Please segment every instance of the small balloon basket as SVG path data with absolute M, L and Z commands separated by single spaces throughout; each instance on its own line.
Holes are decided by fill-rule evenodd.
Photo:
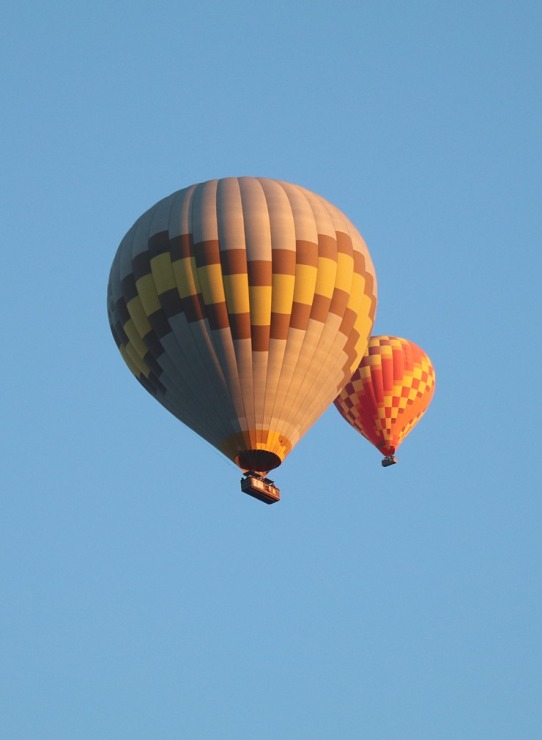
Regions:
M 393 456 L 389 455 L 391 456 L 387 456 L 382 459 L 381 463 L 383 467 L 388 467 L 397 463 L 397 459 Z
M 267 504 L 272 504 L 280 500 L 280 490 L 274 485 L 273 481 L 253 471 L 246 471 L 241 481 L 241 491 Z

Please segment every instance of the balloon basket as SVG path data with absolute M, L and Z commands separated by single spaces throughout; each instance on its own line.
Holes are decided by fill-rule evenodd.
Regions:
M 397 459 L 393 456 L 389 455 L 391 456 L 385 456 L 381 462 L 381 463 L 383 467 L 388 467 L 397 463 Z
M 241 491 L 267 504 L 272 504 L 280 500 L 280 491 L 271 480 L 251 471 L 244 473 L 245 477 L 241 479 Z

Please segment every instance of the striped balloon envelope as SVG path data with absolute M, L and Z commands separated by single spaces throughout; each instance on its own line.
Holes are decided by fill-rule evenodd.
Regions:
M 385 457 L 382 463 L 385 467 L 396 462 L 393 456 L 400 444 L 425 413 L 433 397 L 435 386 L 435 371 L 429 358 L 419 346 L 406 339 L 387 335 L 371 337 L 365 354 L 359 366 L 333 403 L 347 422 L 372 443 Z
M 242 177 L 213 180 L 187 187 L 158 202 L 137 220 L 120 244 L 111 269 L 108 290 L 108 311 L 112 333 L 124 360 L 139 382 L 168 410 L 244 470 L 266 472 L 278 466 L 312 424 L 332 402 L 359 363 L 367 347 L 376 309 L 376 278 L 371 258 L 361 235 L 345 215 L 325 199 L 301 187 L 267 178 Z

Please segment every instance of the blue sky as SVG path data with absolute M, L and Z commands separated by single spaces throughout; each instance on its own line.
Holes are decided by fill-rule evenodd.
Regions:
M 2 506 L 0 549 L 0 734 L 10 740 L 96 738 L 461 740 L 533 738 L 541 726 L 541 505 L 536 438 L 539 416 L 541 224 L 542 8 L 537 2 L 323 2 L 54 2 L 42 6 L 23 0 L 5 4 L 1 29 L 3 285 Z M 131 379 L 108 332 L 105 295 L 110 264 L 122 236 L 141 213 L 170 192 L 206 179 L 232 175 L 274 176 L 314 190 L 345 211 L 366 239 L 377 271 L 380 299 L 374 331 L 411 338 L 428 352 L 437 370 L 437 393 L 428 414 L 400 449 L 398 466 L 383 470 L 376 451 L 329 408 L 275 474 L 283 500 L 271 508 L 240 494 L 237 468 L 174 419 Z

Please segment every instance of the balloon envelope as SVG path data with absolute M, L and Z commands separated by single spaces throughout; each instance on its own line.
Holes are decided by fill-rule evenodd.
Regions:
M 113 336 L 128 367 L 143 386 L 173 414 L 245 470 L 267 471 L 277 466 L 332 401 L 357 366 L 367 346 L 376 307 L 376 279 L 371 259 L 362 237 L 345 215 L 323 198 L 299 186 L 264 178 L 242 177 L 208 181 L 183 189 L 160 201 L 137 220 L 121 242 L 111 269 L 108 291 L 108 313 Z
M 403 440 L 425 413 L 432 399 L 435 386 L 435 373 L 430 359 L 420 347 L 406 339 L 390 336 L 375 336 L 370 338 L 367 350 L 359 366 L 334 402 L 343 417 L 387 457 L 393 456 Z

